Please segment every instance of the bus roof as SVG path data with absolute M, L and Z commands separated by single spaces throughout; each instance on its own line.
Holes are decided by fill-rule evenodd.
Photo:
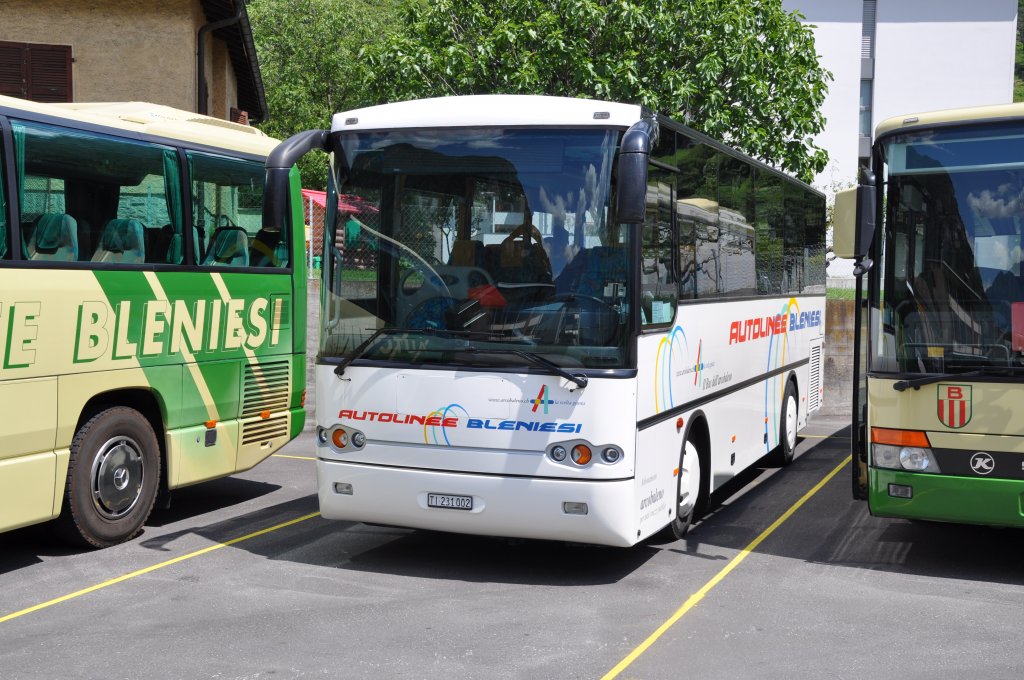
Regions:
M 47 118 L 122 130 L 258 155 L 266 156 L 277 145 L 278 141 L 251 127 L 162 105 L 144 102 L 111 102 L 41 103 L 0 95 L 0 114 L 16 115 L 21 114 L 37 119 Z
M 386 104 L 337 113 L 333 118 L 331 131 L 374 130 L 379 129 L 490 126 L 566 126 L 628 127 L 641 120 L 642 112 L 641 106 L 585 99 L 532 95 L 468 95 L 412 100 Z
M 875 136 L 876 140 L 886 135 L 906 129 L 946 125 L 950 124 L 1024 118 L 1024 103 L 1006 104 L 938 110 L 916 114 L 910 114 L 892 117 L 884 120 L 877 125 Z

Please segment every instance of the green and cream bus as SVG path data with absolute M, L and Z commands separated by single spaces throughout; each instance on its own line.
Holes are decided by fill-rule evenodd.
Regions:
M 877 516 L 1024 527 L 1024 272 L 1021 249 L 1024 236 L 1024 104 L 905 115 L 882 122 L 876 131 L 872 172 L 864 174 L 861 184 L 837 196 L 835 250 L 840 257 L 857 257 L 858 292 L 855 372 L 853 489 L 856 497 L 867 499 L 871 513 Z
M 298 171 L 291 170 L 286 210 L 273 230 L 263 228 L 264 161 L 277 142 L 252 128 L 148 103 L 44 105 L 0 96 L 0 494 L 0 531 L 52 520 L 59 533 L 70 540 L 103 548 L 139 533 L 159 493 L 249 469 L 294 438 L 304 424 L 305 278 Z

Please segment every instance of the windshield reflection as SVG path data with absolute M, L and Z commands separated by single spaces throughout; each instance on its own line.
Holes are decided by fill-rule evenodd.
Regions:
M 328 228 L 328 265 L 321 336 L 321 355 L 352 360 L 357 347 L 361 358 L 431 364 L 537 366 L 536 355 L 561 367 L 624 367 L 628 313 L 629 247 L 627 232 L 610 218 L 611 171 L 619 134 L 613 130 L 464 129 L 460 130 L 410 130 L 341 134 L 333 140 L 341 196 Z M 500 347 L 512 343 L 522 352 L 465 351 Z M 371 344 L 362 344 L 379 329 L 389 329 Z
M 1001 367 L 995 374 L 1016 375 L 1024 350 L 1024 281 L 1021 270 L 1021 237 L 1024 230 L 1024 162 L 1008 163 L 1008 158 L 1024 159 L 1024 130 L 1002 127 L 971 134 L 949 131 L 898 136 L 886 146 L 887 162 L 886 211 L 881 243 L 882 259 L 873 275 L 888 286 L 880 292 L 873 317 L 873 345 L 872 370 L 905 373 L 954 373 Z

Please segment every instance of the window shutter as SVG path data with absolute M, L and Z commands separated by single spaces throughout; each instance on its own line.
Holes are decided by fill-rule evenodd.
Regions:
M 0 94 L 18 97 L 24 97 L 26 76 L 25 71 L 24 46 L 19 44 L 0 42 Z
M 27 99 L 40 102 L 71 102 L 71 46 L 29 45 L 28 50 L 29 76 L 27 86 Z
M 72 102 L 71 66 L 72 62 L 70 46 L 0 42 L 0 94 L 44 102 Z

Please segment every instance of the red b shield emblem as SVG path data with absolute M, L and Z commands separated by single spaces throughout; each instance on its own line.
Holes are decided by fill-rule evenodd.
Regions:
M 964 427 L 971 419 L 972 411 L 971 386 L 965 385 L 939 385 L 937 399 L 937 417 L 947 427 L 957 429 Z

